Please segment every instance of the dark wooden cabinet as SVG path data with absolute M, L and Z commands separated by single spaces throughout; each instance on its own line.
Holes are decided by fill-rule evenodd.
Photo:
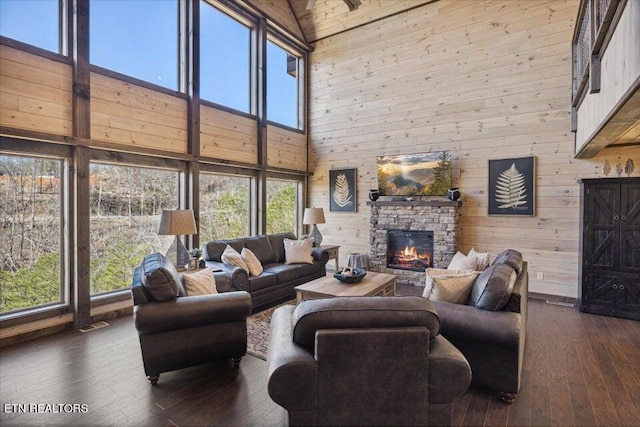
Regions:
M 582 253 L 580 273 L 581 280 L 578 302 L 581 311 L 640 320 L 640 178 L 613 178 L 611 179 L 590 179 L 582 181 L 581 249 Z

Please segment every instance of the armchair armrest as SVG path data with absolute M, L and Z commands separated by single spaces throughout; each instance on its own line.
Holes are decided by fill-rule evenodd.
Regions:
M 521 314 L 504 311 L 490 311 L 479 309 L 473 306 L 434 301 L 433 303 L 439 315 L 441 322 L 441 334 L 454 342 L 461 340 L 468 342 L 476 342 L 489 347 L 497 347 L 518 352 L 521 335 Z
M 312 247 L 312 256 L 314 261 L 318 261 L 321 265 L 325 265 L 328 263 L 329 259 L 329 254 L 325 249 L 316 247 Z
M 292 316 L 295 306 L 287 305 L 275 310 L 272 317 L 267 358 L 268 380 L 268 393 L 275 402 L 293 412 L 309 411 L 317 409 L 317 363 L 313 355 L 293 342 L 292 331 Z
M 245 321 L 252 309 L 251 298 L 246 291 L 207 295 L 180 297 L 172 301 L 158 302 L 152 302 L 135 306 L 134 311 L 135 325 L 139 335 L 146 335 L 220 323 L 225 323 Z

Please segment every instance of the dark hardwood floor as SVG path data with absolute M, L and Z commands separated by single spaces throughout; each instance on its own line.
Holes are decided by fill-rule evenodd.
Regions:
M 218 425 L 254 426 L 259 425 L 286 425 L 286 412 L 270 400 L 266 388 L 266 362 L 251 356 L 244 357 L 238 371 L 231 369 L 231 361 L 162 374 L 157 388 L 150 386 L 144 375 L 136 333 L 131 316 L 110 321 L 110 326 L 86 333 L 66 332 L 1 349 L 0 357 L 0 425 L 78 425 L 167 426 Z M 513 405 L 506 405 L 498 401 L 492 393 L 473 388 L 456 401 L 454 407 L 454 424 L 480 426 L 535 425 L 580 426 L 603 425 L 640 425 L 640 322 L 580 313 L 575 308 L 548 304 L 541 300 L 530 299 L 528 329 L 522 388 Z M 66 414 L 56 413 L 12 413 L 19 409 L 11 404 L 75 404 L 87 404 L 87 413 Z

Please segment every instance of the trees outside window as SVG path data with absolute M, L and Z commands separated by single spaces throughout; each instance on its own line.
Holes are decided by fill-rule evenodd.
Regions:
M 250 235 L 250 195 L 251 177 L 232 176 L 208 173 L 200 173 L 200 222 L 199 239 L 202 246 L 211 240 L 244 237 Z
M 251 84 L 250 79 L 251 28 L 219 10 L 205 1 L 200 1 L 200 95 L 201 99 L 209 101 L 246 113 L 250 113 L 251 100 L 250 95 Z
M 90 0 L 90 63 L 170 89 L 177 90 L 179 86 L 178 77 L 178 0 L 149 1 L 145 0 Z
M 90 169 L 90 245 L 91 255 L 90 278 L 92 295 L 119 290 L 129 287 L 134 270 L 146 255 L 156 252 L 165 253 L 175 237 L 158 235 L 160 219 L 163 209 L 177 209 L 179 204 L 178 195 L 179 172 L 175 171 L 92 163 Z
M 44 0 L 36 1 L 14 0 L 0 0 L 0 35 L 56 53 L 61 53 L 60 32 L 61 34 L 60 12 L 61 4 L 60 0 Z
M 62 265 L 63 239 L 61 234 L 62 208 L 62 173 L 63 161 L 0 154 L 0 313 L 50 304 L 63 302 L 65 293 L 62 284 Z
M 268 234 L 284 232 L 292 232 L 297 234 L 298 230 L 298 224 L 299 200 L 298 196 L 300 183 L 297 181 L 290 181 L 271 179 L 267 179 L 267 206 L 266 231 Z
M 268 39 L 267 44 L 267 120 L 297 129 L 302 129 L 301 98 L 299 79 L 301 74 L 301 65 L 302 61 L 299 55 L 287 50 Z

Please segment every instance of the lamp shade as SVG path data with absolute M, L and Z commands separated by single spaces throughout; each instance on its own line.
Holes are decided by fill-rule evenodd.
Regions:
M 182 210 L 163 210 L 158 233 L 160 235 L 172 235 L 176 236 L 183 235 L 192 235 L 197 233 L 197 232 L 193 210 L 189 209 Z
M 305 208 L 303 219 L 303 225 L 324 224 L 325 220 L 323 208 Z

